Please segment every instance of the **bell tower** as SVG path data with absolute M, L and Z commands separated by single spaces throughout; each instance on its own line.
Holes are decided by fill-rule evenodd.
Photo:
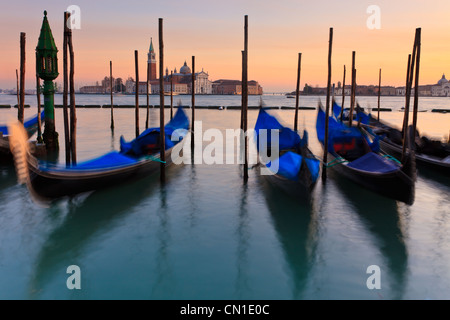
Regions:
M 148 61 L 149 79 L 151 80 L 155 80 L 157 79 L 156 74 L 156 57 L 155 52 L 153 47 L 152 38 L 151 39 L 150 46 L 148 54 Z

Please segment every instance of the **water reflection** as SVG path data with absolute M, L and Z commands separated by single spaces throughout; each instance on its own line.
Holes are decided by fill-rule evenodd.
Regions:
M 274 228 L 276 232 L 286 260 L 292 276 L 292 299 L 303 299 L 302 294 L 305 288 L 308 276 L 311 266 L 310 260 L 311 252 L 309 237 L 311 224 L 311 205 L 308 203 L 300 203 L 277 188 L 264 181 L 262 186 L 268 208 L 269 208 Z
M 409 207 L 388 198 L 379 195 L 357 186 L 353 183 L 341 177 L 335 177 L 335 180 L 341 192 L 346 198 L 348 205 L 353 207 L 359 215 L 364 225 L 375 237 L 377 246 L 385 258 L 388 269 L 388 273 L 391 279 L 391 289 L 392 297 L 389 299 L 402 299 L 406 285 L 407 280 L 408 258 L 408 254 L 405 242 L 406 235 L 403 232 L 408 229 L 407 223 L 410 220 L 407 218 L 408 210 L 399 210 L 398 206 L 410 208 Z
M 173 272 L 169 258 L 169 248 L 171 243 L 170 224 L 170 218 L 168 214 L 167 201 L 167 191 L 165 187 L 161 185 L 160 190 L 160 209 L 155 210 L 159 221 L 159 226 L 155 229 L 157 241 L 159 242 L 158 249 L 156 253 L 155 266 L 155 281 L 153 285 L 152 295 L 160 297 L 166 295 L 170 296 L 172 293 L 173 284 L 170 279 L 173 279 Z
M 189 225 L 192 229 L 196 226 L 197 214 L 199 211 L 198 202 L 196 192 L 199 188 L 197 174 L 196 170 L 196 166 L 194 163 L 194 155 L 196 151 L 197 145 L 194 149 L 190 154 L 191 160 L 191 164 L 189 172 L 189 182 L 190 186 L 188 194 L 188 199 L 189 205 L 191 209 L 189 215 Z M 188 144 L 188 141 L 184 142 Z
M 99 191 L 78 203 L 74 201 L 68 203 L 66 216 L 61 225 L 51 232 L 43 245 L 36 262 L 31 280 L 29 292 L 31 299 L 39 299 L 39 290 L 46 286 L 56 274 L 60 274 L 69 265 L 79 262 L 85 246 L 89 245 L 93 237 L 99 234 L 107 232 L 114 227 L 114 223 L 131 211 L 135 207 L 158 186 L 158 177 L 154 175 L 148 179 L 143 179 L 133 183 L 103 191 Z M 53 213 L 58 204 L 54 204 L 49 210 Z
M 420 178 L 422 178 L 431 184 L 438 188 L 443 188 L 448 190 L 450 187 L 450 177 L 440 173 L 428 168 L 420 168 L 418 176 Z
M 4 166 L 0 165 L 0 191 L 4 189 L 8 188 L 16 184 L 17 184 L 17 179 L 14 167 L 12 166 Z
M 115 150 L 115 141 L 114 128 L 111 128 L 111 144 L 110 146 L 111 150 Z
M 250 238 L 249 222 L 249 218 L 247 206 L 248 202 L 247 198 L 248 196 L 248 183 L 243 183 L 242 187 L 240 203 L 239 202 L 238 223 L 236 232 L 237 240 L 237 270 L 236 287 L 235 292 L 237 299 L 242 299 L 245 292 L 250 292 L 250 286 L 248 282 L 249 277 L 248 276 L 248 253 Z

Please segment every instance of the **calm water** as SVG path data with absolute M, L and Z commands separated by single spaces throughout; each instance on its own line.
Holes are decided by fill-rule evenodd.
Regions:
M 418 175 L 415 203 L 411 206 L 376 195 L 330 173 L 327 185 L 318 182 L 311 203 L 301 203 L 272 187 L 255 169 L 249 170 L 249 183 L 243 184 L 241 167 L 237 165 L 186 165 L 169 167 L 166 186 L 160 186 L 158 174 L 136 182 L 68 200 L 62 199 L 45 208 L 32 201 L 25 186 L 17 185 L 13 167 L 0 167 L 0 299 L 311 299 L 450 299 L 450 181 L 423 171 Z M 78 160 L 87 159 L 119 147 L 119 135 L 132 140 L 134 133 L 134 109 L 115 109 L 115 135 L 110 132 L 110 111 L 106 109 L 78 109 Z M 196 119 L 203 121 L 203 129 L 217 128 L 223 131 L 239 127 L 240 113 L 233 110 L 197 110 Z M 450 114 L 419 113 L 419 130 L 433 136 L 443 138 L 450 131 Z M 382 106 L 393 108 L 394 112 L 382 112 L 382 118 L 393 124 L 401 124 L 403 99 L 399 97 L 382 97 Z M 310 147 L 315 154 L 321 155 L 314 128 L 316 112 L 307 110 L 300 113 L 299 124 L 310 131 Z M 241 97 L 196 97 L 197 105 L 239 105 Z M 66 268 L 77 264 L 81 269 L 81 290 L 68 290 Z M 366 268 L 377 264 L 381 270 L 381 290 L 368 290 Z M 450 98 L 421 98 L 419 109 L 450 108 Z M 109 96 L 79 95 L 76 102 L 81 104 L 109 104 Z M 276 96 L 263 96 L 266 105 L 293 105 L 295 99 Z M 294 111 L 290 110 L 270 110 L 287 123 L 292 123 Z M 0 109 L 0 123 L 16 117 L 16 109 Z M 300 106 L 316 106 L 319 97 L 302 97 Z M 376 107 L 376 97 L 358 98 L 361 106 Z M 61 108 L 56 113 L 61 146 L 63 133 Z M 158 110 L 151 109 L 151 126 L 159 125 Z M 133 97 L 116 97 L 116 104 L 133 104 Z M 15 97 L 2 95 L 0 104 L 15 104 Z M 257 110 L 249 110 L 249 127 L 254 127 Z M 26 118 L 34 113 L 34 97 L 26 96 L 33 108 L 25 110 Z M 249 105 L 258 105 L 260 97 L 251 97 Z M 145 122 L 145 110 L 141 110 L 141 129 Z M 180 97 L 187 105 L 190 101 L 190 96 Z

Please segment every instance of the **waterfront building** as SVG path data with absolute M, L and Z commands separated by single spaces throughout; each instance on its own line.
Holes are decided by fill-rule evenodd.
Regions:
M 434 96 L 442 96 L 440 97 L 450 96 L 450 85 L 449 81 L 445 78 L 445 74 L 443 74 L 441 79 L 437 82 L 437 84 L 431 87 L 431 95 Z
M 174 92 L 176 85 L 180 91 L 187 91 L 184 93 L 190 94 L 192 91 L 192 72 L 190 68 L 185 61 L 179 72 L 176 72 L 176 68 L 170 75 L 167 68 L 166 71 L 166 75 L 164 80 L 170 83 L 172 77 L 173 78 Z M 195 73 L 195 78 L 194 82 L 195 88 L 195 94 L 212 94 L 212 81 L 209 80 L 209 74 L 202 69 L 202 71 Z M 169 88 L 170 91 L 170 85 Z
M 149 76 L 149 80 L 155 80 L 157 79 L 156 72 L 156 55 L 153 47 L 152 38 L 151 38 L 149 51 L 148 54 L 148 62 L 147 60 L 148 66 Z
M 194 77 L 195 94 L 241 94 L 242 88 L 241 81 L 237 80 L 218 80 L 213 83 L 209 78 L 209 73 L 204 71 L 203 68 L 200 72 L 196 72 Z M 185 60 L 178 73 L 176 67 L 171 73 L 166 66 L 164 80 L 164 89 L 165 93 L 170 93 L 171 89 L 171 83 L 173 84 L 172 91 L 176 94 L 192 94 L 192 71 Z M 147 63 L 149 86 L 149 94 L 159 94 L 160 88 L 159 80 L 157 77 L 157 60 L 151 37 Z M 114 92 L 123 92 L 129 94 L 134 94 L 136 89 L 135 80 L 129 76 L 124 85 L 121 78 L 116 79 L 112 78 Z M 90 86 L 85 86 L 80 88 L 80 93 L 110 93 L 110 81 L 109 77 L 105 77 L 102 81 L 102 85 Z M 257 81 L 252 80 L 248 82 L 248 95 L 263 95 L 263 90 Z M 147 90 L 147 80 L 145 76 L 145 81 L 139 81 L 139 94 L 146 94 Z
M 236 94 L 237 95 L 242 94 L 242 82 L 238 80 L 221 79 L 213 82 L 212 85 L 212 94 L 223 95 L 232 95 Z M 257 81 L 252 80 L 248 82 L 248 95 L 263 95 L 263 90 Z

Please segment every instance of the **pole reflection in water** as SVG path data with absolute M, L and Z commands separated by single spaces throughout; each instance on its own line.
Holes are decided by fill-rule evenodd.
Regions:
M 159 226 L 153 231 L 156 231 L 156 236 L 158 243 L 158 248 L 156 253 L 155 266 L 155 277 L 153 287 L 151 294 L 158 297 L 163 297 L 166 295 L 169 297 L 173 295 L 173 272 L 169 257 L 169 249 L 171 244 L 170 221 L 167 205 L 167 192 L 164 184 L 160 186 L 160 207 L 154 209 L 159 221 Z
M 241 199 L 240 199 L 236 233 L 237 239 L 237 256 L 236 260 L 237 264 L 237 272 L 235 288 L 235 294 L 238 299 L 243 299 L 246 292 L 252 291 L 248 282 L 248 252 L 250 239 L 249 218 L 247 205 L 248 187 L 249 189 L 248 183 L 243 183 L 242 188 Z
M 408 229 L 408 226 L 403 224 L 408 222 L 407 215 L 407 210 L 400 215 L 398 208 L 399 204 L 403 206 L 403 204 L 391 199 L 381 196 L 362 188 L 347 180 L 340 177 L 336 177 L 336 181 L 342 194 L 346 199 L 348 204 L 355 210 L 364 226 L 376 238 L 373 242 L 378 248 L 384 257 L 386 265 L 388 269 L 383 275 L 387 274 L 389 281 L 390 293 L 391 297 L 382 297 L 392 299 L 402 299 L 404 295 L 407 280 L 408 262 L 408 254 L 403 231 Z
M 264 180 L 262 187 L 275 231 L 284 254 L 286 263 L 291 273 L 292 299 L 302 299 L 311 266 L 310 261 L 310 255 L 314 254 L 311 249 L 309 237 L 311 232 L 311 205 L 307 202 L 300 202 Z
M 141 201 L 151 194 L 156 185 L 154 177 L 129 184 L 94 193 L 78 204 L 73 202 L 67 204 L 67 213 L 62 224 L 51 231 L 41 249 L 34 266 L 34 273 L 31 277 L 29 287 L 29 298 L 34 299 L 42 298 L 39 293 L 45 291 L 46 287 L 54 285 L 55 278 L 65 283 L 65 267 L 72 265 L 78 265 L 83 271 L 83 259 L 79 254 L 86 250 L 84 246 L 95 245 L 95 237 L 106 233 L 115 228 L 115 224 L 123 218 L 135 207 L 139 206 Z M 81 299 L 87 291 L 80 290 L 72 292 Z M 63 283 L 59 290 L 68 290 Z M 51 211 L 59 207 L 53 205 Z M 59 211 L 58 216 L 64 213 Z

